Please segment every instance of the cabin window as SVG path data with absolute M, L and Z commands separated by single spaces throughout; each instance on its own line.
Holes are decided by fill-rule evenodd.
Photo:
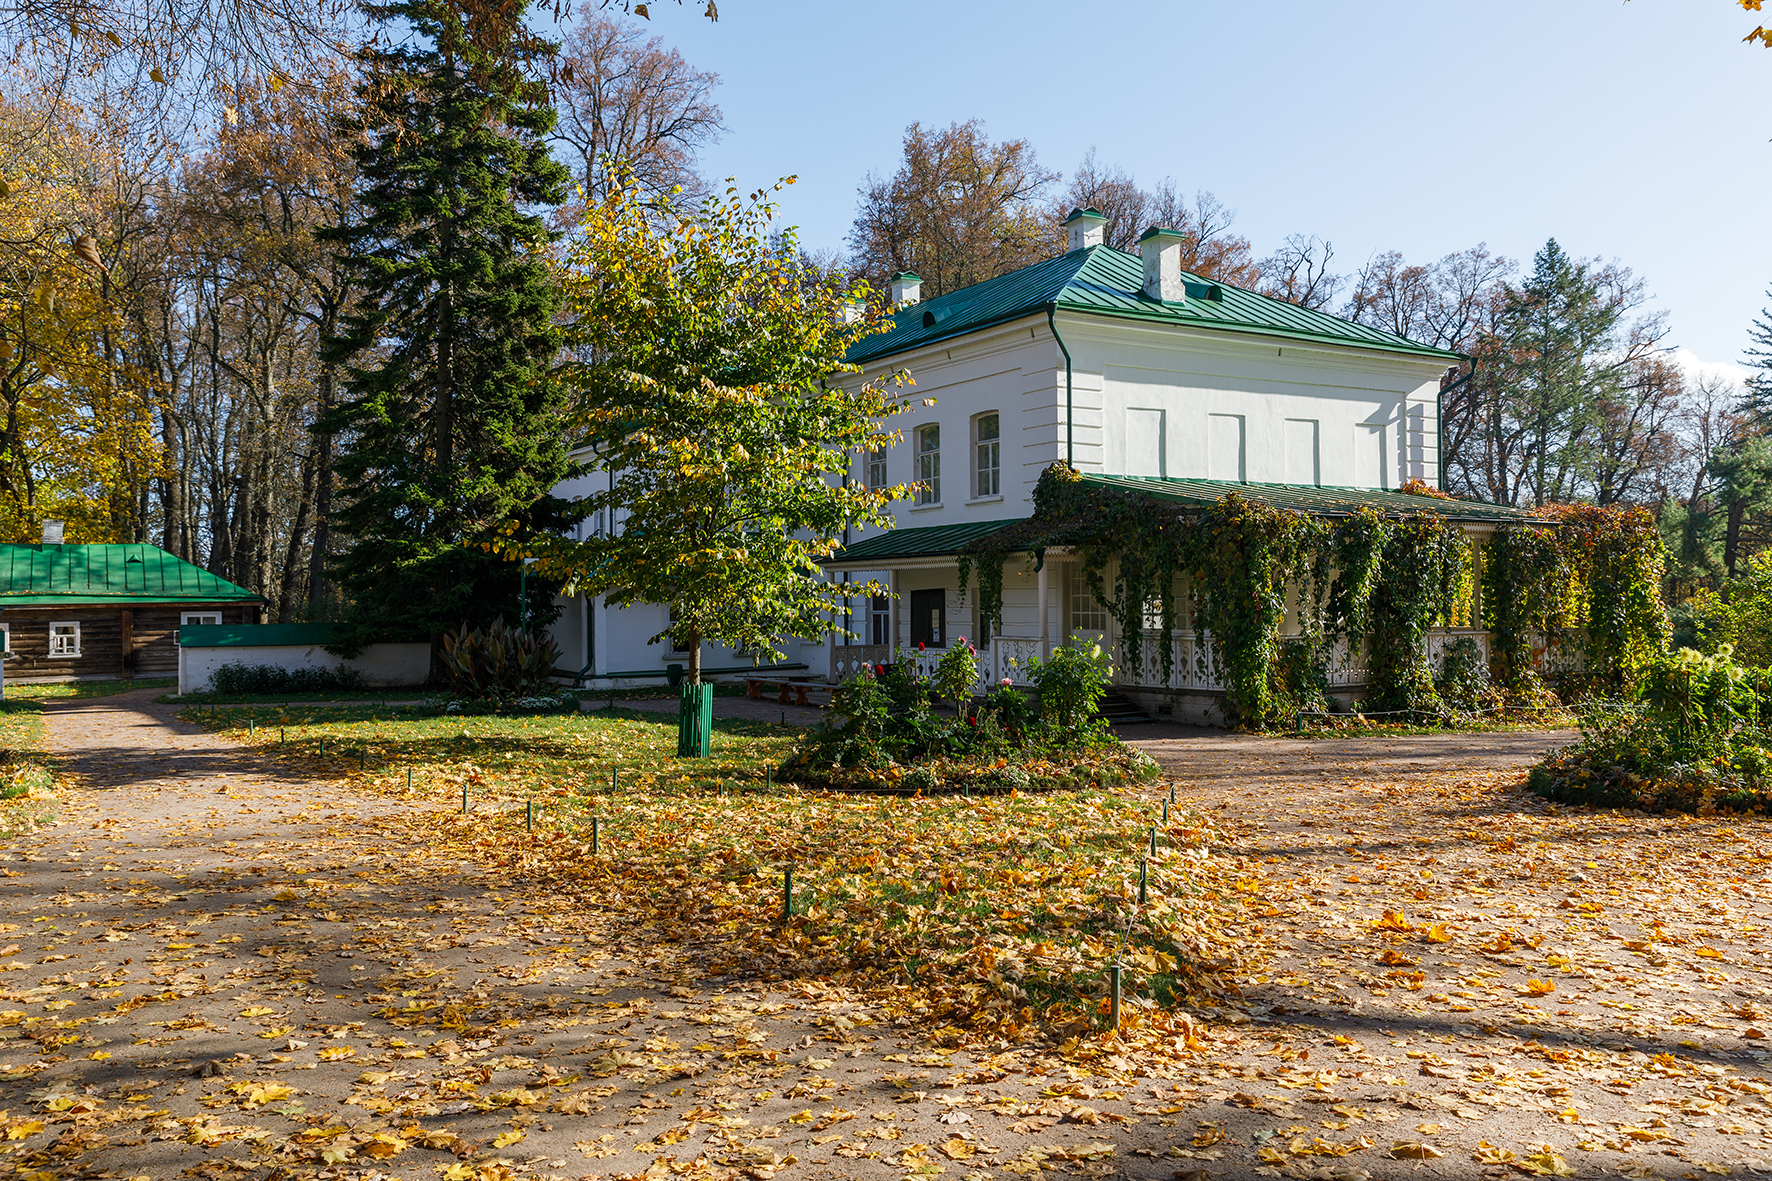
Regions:
M 976 496 L 982 498 L 1000 495 L 1000 421 L 998 413 L 979 415 L 974 419 L 976 463 Z
M 866 487 L 871 490 L 879 490 L 888 486 L 887 462 L 887 450 L 883 448 L 871 449 L 866 452 Z
M 11 656 L 10 635 L 10 623 L 0 623 L 0 654 L 7 656 Z
M 221 612 L 183 612 L 180 618 L 181 627 L 185 625 L 220 625 L 222 621 Z M 180 635 L 176 630 L 173 637 L 175 646 L 180 643 Z
M 918 505 L 939 504 L 941 499 L 940 429 L 937 423 L 918 428 L 916 432 L 916 478 L 919 484 L 916 501 Z
M 81 656 L 81 624 L 77 622 L 51 622 L 49 652 L 50 658 L 74 658 Z

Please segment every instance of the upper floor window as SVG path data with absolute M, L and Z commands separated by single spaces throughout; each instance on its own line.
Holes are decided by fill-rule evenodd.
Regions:
M 931 424 L 916 429 L 916 478 L 919 484 L 916 501 L 918 505 L 941 503 L 940 424 Z
M 865 471 L 866 487 L 871 490 L 878 490 L 888 486 L 887 463 L 887 450 L 883 448 L 868 450 L 865 454 Z
M 975 417 L 975 495 L 980 498 L 1000 495 L 1000 422 L 998 413 L 989 413 Z

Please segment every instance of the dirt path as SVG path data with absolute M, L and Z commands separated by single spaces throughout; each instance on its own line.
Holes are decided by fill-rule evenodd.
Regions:
M 553 897 L 518 876 L 465 864 L 414 878 L 419 851 L 396 840 L 386 800 L 284 776 L 277 764 L 180 722 L 146 693 L 54 707 L 49 734 L 87 786 L 70 794 L 59 826 L 0 844 L 0 1177 L 231 1178 L 711 1178 L 1074 1175 L 1139 1177 L 1483 1175 L 1484 1141 L 1499 1172 L 1553 1168 L 1543 1143 L 1584 1174 L 1695 1176 L 1768 1157 L 1755 1004 L 1768 996 L 1758 945 L 1766 852 L 1753 829 L 1708 821 L 1554 815 L 1508 785 L 1544 736 L 1306 744 L 1155 732 L 1140 740 L 1187 781 L 1180 797 L 1213 814 L 1248 863 L 1248 909 L 1276 958 L 1247 987 L 1248 1013 L 1225 1011 L 1192 1042 L 938 1049 L 853 996 L 814 980 L 767 985 L 699 980 L 666 943 L 621 941 L 608 917 L 631 901 Z M 1394 1159 L 1395 1144 L 1428 1144 L 1443 1157 Z
M 1322 1161 L 1363 1135 L 1379 1146 L 1411 1141 L 1445 1154 L 1426 1167 L 1464 1176 L 1485 1159 L 1524 1173 L 1563 1167 L 1532 1150 L 1546 1144 L 1581 1173 L 1694 1176 L 1764 1167 L 1772 1153 L 1764 1036 L 1772 1029 L 1772 909 L 1767 896 L 1772 849 L 1762 822 L 1659 817 L 1560 809 L 1524 792 L 1519 769 L 1572 734 L 1497 734 L 1351 741 L 1179 736 L 1138 741 L 1182 782 L 1176 800 L 1216 816 L 1233 849 L 1251 860 L 1249 911 L 1261 918 L 1272 955 L 1263 973 L 1245 984 L 1249 1011 L 1271 1044 L 1260 1059 L 1244 1058 L 1230 1106 L 1257 1116 L 1248 1146 L 1268 1149 L 1270 1165 Z M 1345 1158 L 1368 1166 L 1370 1152 Z

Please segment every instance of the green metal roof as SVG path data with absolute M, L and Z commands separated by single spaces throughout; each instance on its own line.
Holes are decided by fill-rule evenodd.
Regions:
M 1140 257 L 1100 245 L 1072 251 L 985 282 L 903 308 L 894 314 L 895 327 L 886 333 L 865 337 L 848 350 L 850 361 L 864 362 L 958 336 L 1055 306 L 1061 310 L 1377 350 L 1456 362 L 1461 355 L 1226 284 L 1221 284 L 1184 272 L 1186 301 L 1165 303 L 1143 294 L 1143 264 Z
M 1023 518 L 989 520 L 904 529 L 893 529 L 852 543 L 823 560 L 828 564 L 837 563 L 847 564 L 878 559 L 895 559 L 956 554 L 969 542 L 1018 522 Z
M 338 627 L 331 623 L 297 623 L 262 625 L 207 625 L 187 624 L 180 627 L 180 646 L 191 647 L 323 646 L 331 641 Z
M 1232 490 L 1251 501 L 1317 516 L 1342 516 L 1364 506 L 1388 515 L 1429 512 L 1452 521 L 1504 523 L 1525 519 L 1527 510 L 1481 502 L 1420 496 L 1397 491 L 1160 477 L 1141 477 L 1083 474 L 1083 482 L 1099 487 L 1134 492 L 1164 500 L 1203 505 L 1215 503 Z
M 183 560 L 155 546 L 143 544 L 69 545 L 0 544 L 0 607 L 17 606 L 160 602 L 263 602 L 262 597 Z

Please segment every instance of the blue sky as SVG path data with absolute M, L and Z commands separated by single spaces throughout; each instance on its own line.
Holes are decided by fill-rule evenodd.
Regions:
M 1755 21 L 1729 0 L 1491 0 L 1484 4 L 1123 2 L 1116 5 L 906 0 L 886 6 L 827 0 L 721 0 L 718 24 L 700 18 L 701 4 L 654 0 L 649 28 L 723 79 L 718 94 L 730 132 L 704 159 L 704 171 L 752 186 L 797 173 L 784 207 L 809 246 L 842 246 L 864 174 L 893 170 L 905 125 L 982 118 L 992 138 L 1029 137 L 1044 164 L 1068 174 L 1089 148 L 1148 183 L 1170 176 L 1185 190 L 1208 189 L 1238 213 L 1235 227 L 1264 254 L 1291 232 L 1317 233 L 1335 244 L 1337 269 L 1352 271 L 1374 251 L 1393 249 L 1418 262 L 1478 243 L 1522 261 L 1553 234 L 1574 254 L 1615 258 L 1636 270 L 1673 321 L 1670 341 L 1706 362 L 1737 362 L 1772 278 L 1772 51 L 1739 43 Z

